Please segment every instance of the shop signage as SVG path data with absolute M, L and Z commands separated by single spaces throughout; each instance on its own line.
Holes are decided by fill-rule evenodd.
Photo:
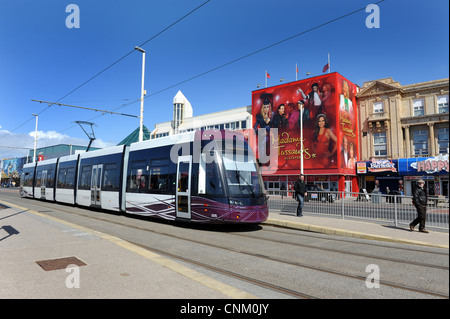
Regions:
M 412 168 L 416 169 L 418 173 L 419 172 L 425 172 L 428 174 L 439 173 L 437 172 L 444 171 L 449 172 L 449 155 L 447 154 L 444 155 L 440 154 L 438 156 L 425 159 L 426 160 L 418 161 L 414 162 L 410 164 Z
M 372 161 L 362 162 L 357 162 L 356 164 L 357 174 L 376 173 L 382 173 L 387 172 L 398 173 L 397 162 L 397 160 L 389 160 L 385 159 L 379 160 L 372 159 Z
M 378 160 L 370 162 L 370 164 L 368 168 L 368 171 L 372 173 L 385 172 L 397 172 L 397 167 L 396 169 L 395 163 L 389 160 L 385 159 L 386 160 Z
M 367 169 L 366 162 L 357 162 L 357 174 L 365 174 L 367 173 Z

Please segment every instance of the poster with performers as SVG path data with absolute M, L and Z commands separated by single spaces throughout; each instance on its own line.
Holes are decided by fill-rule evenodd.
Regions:
M 263 170 L 263 174 L 298 174 L 302 161 L 304 170 L 309 174 L 338 173 L 355 175 L 358 150 L 358 139 L 356 93 L 356 86 L 338 73 L 332 73 L 298 81 L 258 90 L 252 92 L 252 105 L 253 127 L 256 137 L 256 143 L 254 147 Z M 301 139 L 301 129 L 304 135 Z M 265 159 L 270 158 L 269 162 Z M 276 161 L 277 165 L 272 164 Z

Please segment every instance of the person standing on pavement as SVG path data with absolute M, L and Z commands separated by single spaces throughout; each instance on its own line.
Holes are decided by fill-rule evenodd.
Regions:
M 297 213 L 295 214 L 299 217 L 303 216 L 302 210 L 304 203 L 304 198 L 307 194 L 306 190 L 306 186 L 304 180 L 304 176 L 302 173 L 299 178 L 294 185 L 294 189 L 297 201 L 298 201 Z
M 411 231 L 413 231 L 416 225 L 419 224 L 419 232 L 428 233 L 428 232 L 425 228 L 426 217 L 427 203 L 427 194 L 424 188 L 425 183 L 424 180 L 418 180 L 418 185 L 415 190 L 413 196 L 413 202 L 417 210 L 418 216 L 409 226 Z

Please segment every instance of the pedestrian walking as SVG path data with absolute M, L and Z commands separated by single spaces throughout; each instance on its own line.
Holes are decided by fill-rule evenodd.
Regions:
M 304 176 L 302 173 L 299 178 L 294 185 L 294 189 L 296 198 L 298 202 L 298 205 L 296 215 L 299 217 L 303 216 L 302 210 L 304 203 L 304 198 L 307 194 L 306 190 L 306 186 L 304 180 Z
M 412 232 L 418 223 L 419 225 L 419 232 L 428 233 L 428 232 L 425 228 L 426 217 L 427 203 L 427 194 L 424 188 L 425 183 L 422 179 L 418 181 L 417 186 L 414 192 L 413 197 L 413 203 L 416 208 L 418 215 L 416 219 L 409 225 Z

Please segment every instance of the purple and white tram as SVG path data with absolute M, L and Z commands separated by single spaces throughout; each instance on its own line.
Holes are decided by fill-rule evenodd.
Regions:
M 267 201 L 261 176 L 252 150 L 241 133 L 228 131 L 196 131 L 135 143 L 130 146 L 119 146 L 24 165 L 21 181 L 21 196 L 47 200 L 165 219 L 209 223 L 259 223 L 265 221 L 268 216 Z

